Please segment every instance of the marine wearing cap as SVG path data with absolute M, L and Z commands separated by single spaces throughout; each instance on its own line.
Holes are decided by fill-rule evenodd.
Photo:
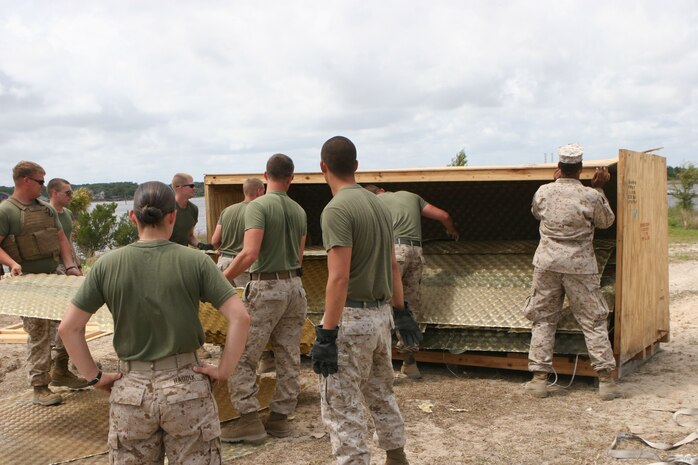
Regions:
M 558 148 L 559 162 L 567 164 L 574 164 L 581 163 L 584 150 L 582 146 L 578 144 L 568 144 Z

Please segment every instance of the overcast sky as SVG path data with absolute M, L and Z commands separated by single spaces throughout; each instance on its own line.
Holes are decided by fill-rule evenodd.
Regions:
M 39 162 L 50 177 L 64 177 L 74 183 L 124 181 L 169 180 L 175 171 L 185 171 L 201 181 L 205 173 L 262 173 L 266 159 L 278 151 L 293 157 L 297 171 L 319 171 L 319 150 L 325 139 L 341 133 L 357 144 L 361 169 L 445 166 L 460 149 L 466 150 L 470 165 L 502 165 L 540 163 L 559 146 L 573 141 L 584 145 L 587 159 L 612 158 L 621 147 L 640 151 L 660 147 L 670 166 L 698 160 L 698 1 L 644 1 L 328 1 L 194 2 L 162 1 L 0 1 L 0 185 L 12 185 L 11 168 L 22 158 Z

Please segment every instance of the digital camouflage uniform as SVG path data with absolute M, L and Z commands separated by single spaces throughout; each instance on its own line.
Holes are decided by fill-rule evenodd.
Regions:
M 232 403 L 241 414 L 256 412 L 260 407 L 257 397 L 256 371 L 260 357 L 267 343 L 271 342 L 276 362 L 277 382 L 269 410 L 286 416 L 294 411 L 300 391 L 300 338 L 307 311 L 306 295 L 297 272 L 301 264 L 299 255 L 301 239 L 307 234 L 307 218 L 304 210 L 283 191 L 271 191 L 249 203 L 245 210 L 245 229 L 263 229 L 264 234 L 257 259 L 249 269 L 253 277 L 245 291 L 250 322 L 247 342 L 235 372 L 227 381 Z M 260 273 L 281 273 L 273 279 L 258 279 Z
M 23 329 L 28 334 L 27 353 L 27 360 L 29 367 L 29 381 L 31 386 L 47 386 L 51 381 L 51 349 L 57 338 L 57 329 L 60 321 L 33 317 L 22 317 Z M 20 210 L 9 200 L 0 203 L 0 236 L 6 238 L 10 235 L 20 235 L 22 231 Z M 19 260 L 23 274 L 40 273 L 51 274 L 55 272 L 58 264 L 58 256 L 31 260 Z M 31 205 L 40 205 L 48 217 L 52 218 L 51 222 L 56 230 L 62 227 L 57 213 L 53 207 L 43 202 L 35 201 Z
M 220 463 L 220 427 L 217 408 L 208 377 L 193 371 L 192 367 L 198 363 L 195 352 L 204 342 L 204 332 L 198 317 L 199 301 L 206 301 L 218 308 L 235 294 L 235 290 L 207 256 L 195 250 L 163 241 L 137 242 L 105 254 L 96 262 L 71 302 L 81 310 L 93 313 L 106 302 L 114 318 L 113 342 L 123 377 L 114 383 L 110 397 L 110 426 L 108 440 L 110 447 L 110 464 L 162 464 L 166 454 L 170 463 L 197 464 Z
M 593 369 L 597 371 L 615 369 L 615 362 L 607 331 L 608 306 L 600 290 L 600 277 L 593 247 L 594 228 L 606 229 L 613 224 L 615 217 L 602 190 L 583 186 L 579 179 L 561 178 L 554 182 L 540 187 L 533 198 L 532 213 L 540 222 L 540 241 L 533 260 L 534 269 L 532 294 L 525 304 L 524 315 L 533 322 L 529 359 L 529 370 L 535 372 L 552 372 L 552 361 L 556 328 L 561 315 L 564 296 L 568 297 L 572 313 L 582 328 Z
M 404 299 L 409 305 L 417 322 L 421 320 L 421 280 L 425 262 L 422 245 L 421 214 L 422 209 L 427 206 L 427 202 L 417 194 L 405 191 L 381 193 L 378 197 L 387 207 L 391 215 L 393 232 L 395 240 L 395 254 L 399 266 L 404 292 Z
M 375 195 L 355 184 L 342 188 L 324 209 L 321 218 L 324 248 L 328 251 L 335 246 L 352 247 L 347 298 L 352 305 L 344 307 L 337 336 L 338 370 L 336 374 L 319 377 L 322 419 L 329 431 L 333 453 L 339 465 L 371 464 L 368 443 L 369 436 L 367 412 L 372 416 L 378 446 L 386 450 L 400 449 L 406 443 L 404 422 L 393 392 L 393 371 L 391 349 L 392 308 L 390 304 L 392 276 L 391 258 L 393 245 L 390 213 Z M 366 302 L 358 308 L 357 302 Z
M 237 254 L 243 249 L 245 227 L 244 218 L 244 213 L 249 201 L 244 201 L 226 207 L 221 213 L 218 223 L 221 227 L 221 235 L 220 256 L 217 263 L 220 270 L 224 271 L 234 259 Z M 234 284 L 238 287 L 245 287 L 249 279 L 249 274 L 247 269 L 245 272 L 234 278 Z

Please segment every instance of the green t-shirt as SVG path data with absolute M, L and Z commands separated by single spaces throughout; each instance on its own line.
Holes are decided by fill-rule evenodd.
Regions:
M 177 214 L 170 241 L 182 245 L 187 246 L 189 243 L 189 233 L 196 224 L 198 220 L 198 207 L 188 200 L 186 208 L 181 208 L 177 203 L 176 208 Z
M 391 213 L 394 237 L 422 241 L 421 218 L 421 211 L 428 203 L 418 195 L 407 191 L 399 191 L 397 192 L 386 192 L 377 196 L 386 206 Z
M 244 214 L 249 201 L 245 201 L 228 206 L 222 212 L 218 222 L 221 226 L 221 242 L 220 251 L 228 255 L 235 255 L 240 252 L 243 246 L 243 242 L 245 230 L 245 219 Z
M 352 247 L 349 284 L 347 298 L 361 301 L 390 300 L 392 293 L 392 269 L 391 265 L 393 245 L 393 237 L 390 214 L 379 198 L 355 183 L 342 188 L 325 207 L 321 215 L 321 224 L 324 246 L 327 251 L 336 246 Z
M 6 238 L 9 235 L 17 235 L 21 234 L 21 210 L 8 200 L 6 200 L 0 203 L 0 237 Z M 22 260 L 18 263 L 21 265 L 23 273 L 54 273 L 58 264 L 58 258 L 48 257 L 43 259 L 33 260 Z M 57 230 L 62 228 L 58 215 L 54 208 L 49 204 L 35 200 L 35 202 L 40 203 L 47 208 L 47 213 L 54 218 L 54 225 Z
M 282 191 L 271 191 L 249 203 L 245 210 L 245 230 L 252 229 L 261 229 L 265 231 L 258 257 L 250 268 L 250 272 L 276 272 L 296 269 L 300 267 L 299 255 L 300 245 L 300 239 L 307 234 L 307 220 L 306 213 L 300 205 L 288 197 L 287 193 Z
M 136 360 L 149 361 L 180 353 L 193 352 L 203 344 L 205 337 L 198 315 L 200 300 L 211 302 L 217 309 L 236 292 L 209 257 L 192 249 L 182 247 L 165 240 L 152 242 L 137 242 L 105 254 L 94 265 L 71 302 L 82 310 L 94 314 L 105 302 L 113 316 L 114 324 L 113 344 L 118 357 L 123 360 Z
M 72 223 L 72 213 L 68 208 L 64 208 L 62 212 L 58 214 L 59 219 L 63 230 L 66 237 L 69 241 L 71 240 L 72 228 L 73 224 Z

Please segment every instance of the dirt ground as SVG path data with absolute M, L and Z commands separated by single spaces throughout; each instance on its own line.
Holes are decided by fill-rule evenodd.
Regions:
M 674 245 L 670 248 L 671 342 L 662 345 L 660 352 L 620 383 L 626 398 L 610 402 L 600 401 L 591 378 L 575 378 L 570 388 L 561 389 L 546 399 L 533 399 L 524 393 L 522 385 L 530 377 L 526 373 L 489 369 L 436 365 L 423 365 L 424 380 L 412 381 L 398 377 L 395 383 L 395 390 L 407 429 L 406 451 L 412 465 L 515 464 L 545 465 L 570 464 L 611 464 L 644 465 L 653 461 L 648 459 L 621 460 L 608 457 L 606 451 L 617 432 L 632 432 L 651 440 L 673 443 L 685 437 L 693 429 L 679 426 L 672 421 L 671 412 L 681 408 L 698 408 L 698 245 Z M 230 462 L 239 465 L 278 464 L 301 465 L 329 465 L 334 463 L 329 442 L 320 419 L 317 377 L 312 371 L 309 360 L 303 359 L 302 390 L 292 424 L 294 431 L 290 438 L 268 440 L 250 455 Z M 24 345 L 0 344 L 0 399 L 28 390 Z M 107 369 L 113 368 L 115 361 L 109 336 L 89 342 L 94 355 Z M 661 456 L 698 454 L 698 441 Z M 384 453 L 372 445 L 372 464 L 384 464 Z M 17 322 L 19 318 L 0 315 L 0 327 Z M 623 447 L 649 449 L 636 442 L 625 442 Z M 571 377 L 561 377 L 559 384 L 566 386 Z

